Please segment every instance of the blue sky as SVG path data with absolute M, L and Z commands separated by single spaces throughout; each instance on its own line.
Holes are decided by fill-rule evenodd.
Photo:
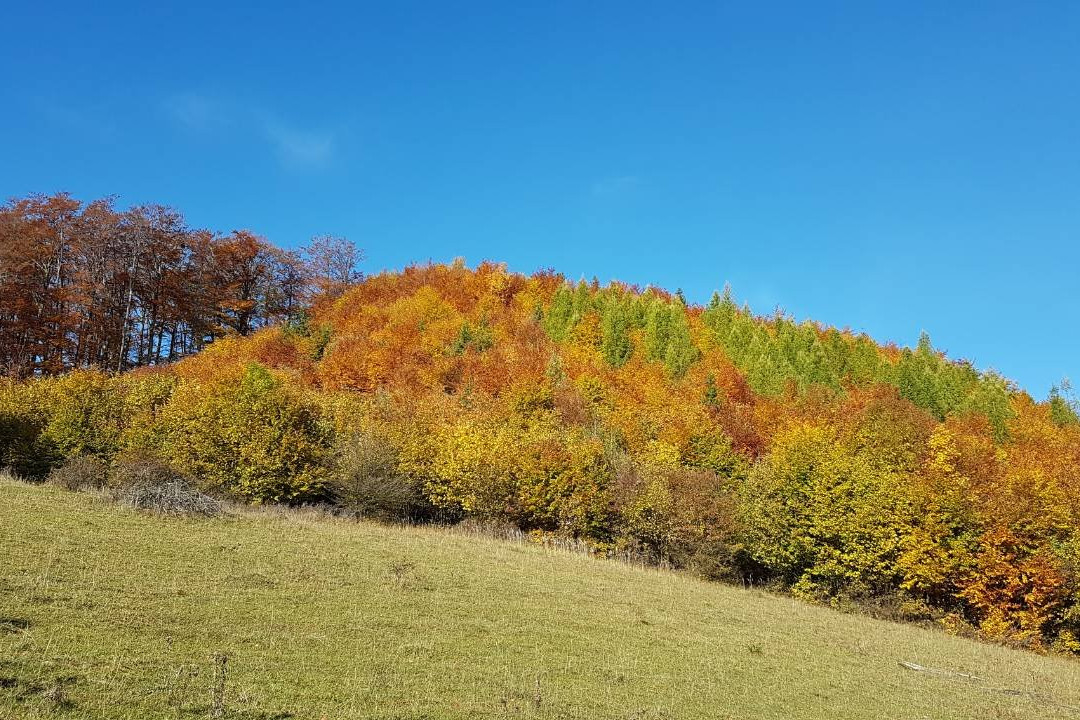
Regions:
M 726 283 L 757 311 L 783 310 L 911 346 L 925 329 L 938 347 L 1009 376 L 1039 397 L 1065 375 L 1080 380 L 1080 81 L 1080 4 L 1069 2 L 743 3 L 509 2 L 427 3 L 403 1 L 336 5 L 155 3 L 17 3 L 6 9 L 0 55 L 0 197 L 65 190 L 85 199 L 114 194 L 124 203 L 161 202 L 181 208 L 191 225 L 222 230 L 247 227 L 289 247 L 320 233 L 344 234 L 367 250 L 367 272 L 432 259 L 500 260 L 525 273 L 549 266 L 570 275 L 683 288 L 691 301 L 703 302 Z

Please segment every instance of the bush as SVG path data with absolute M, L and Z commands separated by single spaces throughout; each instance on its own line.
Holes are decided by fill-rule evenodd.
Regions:
M 114 463 L 109 476 L 109 483 L 117 501 L 134 508 L 172 515 L 192 515 L 215 516 L 221 514 L 222 506 L 220 502 L 201 492 L 195 487 L 191 478 L 152 454 L 146 453 L 133 453 L 118 458 Z
M 127 452 L 116 457 L 108 472 L 108 486 L 114 490 L 119 491 L 141 485 L 173 482 L 179 477 L 186 477 L 183 473 L 170 464 L 162 457 L 152 452 L 138 450 Z
M 327 500 L 326 471 L 329 429 L 321 420 L 317 407 L 302 394 L 294 391 L 260 365 L 251 363 L 240 378 L 225 378 L 212 384 L 190 383 L 178 387 L 162 411 L 160 428 L 162 452 L 171 461 L 190 470 L 203 488 L 227 493 L 249 502 L 303 504 Z
M 423 512 L 423 497 L 418 487 L 403 473 L 399 471 L 397 453 L 387 442 L 369 432 L 360 432 L 338 443 L 331 487 L 334 500 L 342 509 L 361 516 L 397 520 L 415 517 Z
M 45 422 L 40 439 L 53 448 L 60 458 L 67 458 L 82 455 L 93 455 L 109 459 L 118 449 L 124 414 L 123 399 L 118 383 L 105 374 L 94 371 L 75 371 L 62 376 L 37 381 L 32 385 L 38 410 Z
M 47 481 L 51 484 L 73 491 L 102 489 L 106 486 L 108 478 L 108 467 L 105 462 L 95 456 L 74 456 L 65 461 L 63 465 L 54 469 L 49 475 Z
M 0 409 L 0 469 L 9 469 L 14 474 L 34 480 L 40 480 L 46 476 L 54 458 L 54 454 L 49 451 L 49 445 L 40 440 L 41 428 L 40 423 L 34 421 L 22 413 L 11 412 Z
M 685 569 L 705 578 L 734 580 L 737 576 L 733 545 L 736 487 L 737 480 L 719 474 L 712 469 L 638 462 L 626 455 L 616 455 L 612 458 L 615 471 L 615 503 L 620 515 L 622 542 L 653 562 Z
M 817 599 L 855 598 L 897 591 L 904 576 L 899 561 L 903 548 L 901 538 L 910 536 L 916 520 L 901 477 L 875 468 L 863 458 L 842 448 L 831 431 L 811 424 L 801 424 L 776 434 L 771 453 L 757 464 L 741 488 L 740 506 L 741 538 L 746 552 L 757 565 L 768 569 L 774 577 L 805 597 Z

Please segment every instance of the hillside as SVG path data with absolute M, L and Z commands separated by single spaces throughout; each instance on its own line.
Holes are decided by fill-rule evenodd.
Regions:
M 224 717 L 239 718 L 679 718 L 1064 718 L 1080 716 L 1061 705 L 1080 706 L 1080 664 L 991 646 L 925 630 L 847 615 L 772 595 L 560 551 L 425 528 L 399 528 L 323 518 L 301 512 L 254 511 L 212 520 L 163 518 L 118 508 L 97 497 L 0 480 L 0 608 L 0 718 L 96 718 L 205 717 L 216 692 L 213 655 L 227 655 L 223 693 Z M 980 676 L 980 681 L 903 669 L 900 661 Z
M 1060 394 L 1040 403 L 1004 379 L 943 356 L 924 338 L 915 349 L 878 345 L 865 336 L 777 316 L 758 317 L 723 293 L 702 308 L 662 290 L 570 281 L 549 271 L 523 276 L 490 262 L 471 269 L 460 263 L 405 268 L 319 294 L 280 325 L 219 337 L 200 352 L 175 363 L 110 374 L 88 369 L 0 384 L 0 465 L 33 480 L 61 472 L 66 486 L 99 486 L 136 456 L 167 464 L 205 492 L 255 504 L 332 503 L 348 513 L 397 521 L 495 520 L 539 536 L 580 541 L 599 555 L 629 555 L 717 580 L 768 585 L 823 604 L 872 607 L 875 612 L 1042 651 L 1080 652 L 1080 427 L 1074 407 Z

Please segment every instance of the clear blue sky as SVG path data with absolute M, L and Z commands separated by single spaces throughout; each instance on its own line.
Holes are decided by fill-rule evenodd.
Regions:
M 1062 376 L 1080 377 L 1080 2 L 751 3 L 517 2 L 424 3 L 400 1 L 315 7 L 186 3 L 14 3 L 5 9 L 0 58 L 0 197 L 65 190 L 85 199 L 116 193 L 122 204 L 156 201 L 180 207 L 191 225 L 226 230 L 246 226 L 287 247 L 324 232 L 348 236 L 366 249 L 368 272 L 429 259 L 503 260 L 520 272 L 551 266 L 567 274 L 683 288 L 691 301 L 703 302 L 726 283 L 757 311 L 784 310 L 911 346 L 925 329 L 937 346 L 1013 378 L 1040 398 Z

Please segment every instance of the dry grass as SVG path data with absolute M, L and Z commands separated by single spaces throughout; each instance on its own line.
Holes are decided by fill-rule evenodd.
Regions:
M 575 552 L 424 528 L 396 528 L 348 521 L 313 512 L 254 511 L 213 518 L 152 516 L 111 504 L 103 498 L 5 480 L 0 489 L 0 718 L 597 718 L 656 720 L 671 718 L 1080 718 L 1065 706 L 1080 706 L 1080 663 L 975 643 L 934 632 L 832 612 L 763 593 L 700 582 L 680 575 L 594 559 Z M 905 669 L 900 661 L 979 676 L 982 680 Z

